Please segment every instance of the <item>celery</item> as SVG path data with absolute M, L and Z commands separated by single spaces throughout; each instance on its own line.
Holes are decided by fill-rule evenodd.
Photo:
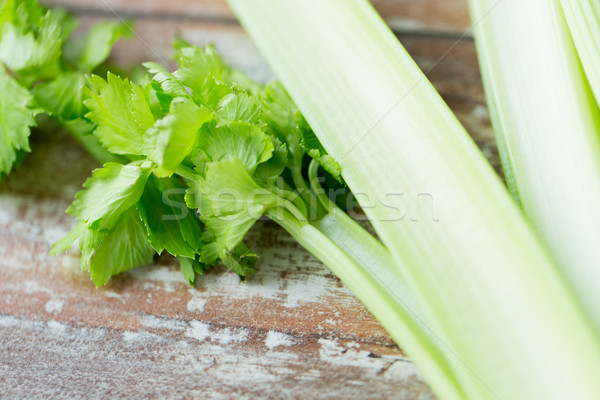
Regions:
M 600 104 L 600 2 L 589 0 L 561 0 L 561 4 L 564 11 L 569 28 L 577 49 L 579 57 L 581 61 L 589 82 L 595 95 L 596 101 Z
M 494 0 L 471 0 L 471 9 L 475 27 L 475 37 L 493 123 L 500 146 L 504 150 L 505 172 L 508 181 L 514 181 L 523 210 L 547 245 L 599 331 L 600 325 L 600 228 L 600 113 L 581 66 L 559 2 L 540 0 L 527 1 L 505 0 L 486 16 L 486 10 L 493 5 Z M 575 2 L 569 2 L 569 9 L 576 9 Z
M 340 163 L 344 177 L 360 202 L 395 262 L 396 273 L 405 278 L 423 308 L 427 324 L 442 339 L 445 364 L 432 364 L 422 346 L 402 328 L 390 332 L 414 359 L 438 395 L 443 398 L 562 399 L 566 398 L 593 399 L 600 395 L 597 373 L 600 369 L 599 339 L 546 251 L 468 135 L 377 14 L 365 0 L 286 0 L 230 0 L 233 10 L 279 76 L 326 149 Z M 393 329 L 385 319 L 387 313 L 376 313 L 385 293 L 369 290 L 365 296 L 357 282 L 367 278 L 353 270 L 341 276 L 389 330 Z M 409 220 L 401 210 L 416 211 L 420 194 L 431 194 L 436 218 Z M 444 366 L 450 365 L 458 386 L 449 389 L 448 383 L 455 381 Z M 302 244 L 301 226 L 289 229 Z M 559 349 L 561 353 L 555 357 L 548 353 Z

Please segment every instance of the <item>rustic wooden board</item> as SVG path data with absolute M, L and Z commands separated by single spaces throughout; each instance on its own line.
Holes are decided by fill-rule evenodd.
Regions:
M 185 282 L 172 259 L 164 256 L 154 264 L 113 279 L 107 287 L 95 289 L 87 276 L 79 271 L 77 253 L 58 257 L 47 257 L 49 245 L 68 231 L 75 221 L 63 212 L 96 163 L 63 133 L 37 133 L 33 136 L 33 151 L 11 177 L 0 184 L 0 392 L 5 398 L 161 397 L 184 398 L 306 398 L 423 399 L 434 398 L 412 363 L 361 304 L 329 270 L 294 243 L 286 233 L 266 220 L 251 231 L 247 242 L 263 256 L 259 272 L 242 284 L 236 276 L 219 268 L 200 278 L 194 289 Z M 112 60 L 118 65 L 127 66 L 151 59 L 169 64 L 171 41 L 177 33 L 196 44 L 215 43 L 228 61 L 262 82 L 273 78 L 270 69 L 220 0 L 195 1 L 53 0 L 46 3 L 60 4 L 75 10 L 84 20 L 84 26 L 103 18 L 136 17 L 136 38 L 118 45 Z M 407 0 L 381 0 L 374 2 L 390 23 L 396 18 L 415 30 L 403 30 L 400 38 L 497 169 L 498 163 L 471 39 L 456 42 L 457 32 L 464 32 L 468 24 L 465 1 Z M 106 10 L 106 3 L 118 14 Z
M 43 3 L 58 5 L 75 11 L 80 14 L 97 14 L 109 15 L 115 13 L 123 17 L 145 18 L 165 20 L 165 19 L 181 21 L 190 20 L 217 20 L 221 22 L 235 22 L 234 17 L 228 7 L 225 0 L 125 0 L 42 0 Z M 469 29 L 470 23 L 468 11 L 465 0 L 372 0 L 373 5 L 394 30 L 444 34 L 461 34 Z

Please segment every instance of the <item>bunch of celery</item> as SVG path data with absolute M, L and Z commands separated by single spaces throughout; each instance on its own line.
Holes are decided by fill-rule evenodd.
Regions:
M 339 275 L 393 332 L 403 332 L 402 337 L 421 343 L 423 357 L 439 368 L 446 362 L 415 312 L 418 308 L 397 271 L 387 269 L 391 262 L 388 251 L 328 198 L 322 187 L 319 170 L 335 179 L 340 179 L 340 165 L 327 154 L 283 87 L 275 83 L 263 88 L 224 64 L 211 46 L 201 50 L 180 41 L 176 45 L 177 72 L 171 73 L 156 63 L 145 63 L 152 78 L 140 85 L 109 73 L 107 80 L 92 76 L 86 116 L 96 127 L 94 134 L 111 154 L 123 158 L 123 162 L 110 162 L 94 172 L 67 211 L 80 221 L 68 236 L 54 245 L 52 253 L 66 251 L 77 238 L 82 255 L 82 268 L 89 270 L 96 285 L 105 284 L 112 275 L 149 263 L 154 255 L 165 251 L 177 257 L 182 271 L 190 283 L 219 260 L 243 279 L 253 273 L 257 256 L 242 242 L 245 234 L 263 214 L 280 224 L 300 243 Z M 302 163 L 307 157 L 311 160 L 304 176 Z
M 21 16 L 34 2 L 2 2 L 0 22 L 13 21 L 0 35 L 0 58 L 11 71 L 1 77 L 9 85 L 32 89 L 61 120 L 63 110 L 76 109 L 70 116 L 84 125 L 96 157 L 107 162 L 92 175 L 67 211 L 79 221 L 67 237 L 52 246 L 55 254 L 66 250 L 78 239 L 83 269 L 88 269 L 96 285 L 104 284 L 115 274 L 149 263 L 157 252 L 174 254 L 189 282 L 219 261 L 243 278 L 255 271 L 256 256 L 242 239 L 262 215 L 278 223 L 344 281 L 415 361 L 435 392 L 444 399 L 595 399 L 600 397 L 600 339 L 592 321 L 598 321 L 593 267 L 599 217 L 593 203 L 600 198 L 595 174 L 599 118 L 592 92 L 595 56 L 585 57 L 580 54 L 593 47 L 582 28 L 569 31 L 559 2 L 505 0 L 499 5 L 483 0 L 471 0 L 484 76 L 510 187 L 546 243 L 538 239 L 500 181 L 452 113 L 366 0 L 230 0 L 231 6 L 283 82 L 262 87 L 224 64 L 211 46 L 203 50 L 179 40 L 176 44 L 177 71 L 171 72 L 156 63 L 145 63 L 149 76 L 135 83 L 112 74 L 91 77 L 77 97 L 61 94 L 60 73 L 32 79 L 5 55 L 17 32 L 24 38 L 15 46 L 25 48 L 47 34 L 45 29 L 11 27 L 37 19 Z M 349 184 L 383 242 L 374 239 L 327 196 L 321 184 L 323 178 Z M 1 133 L 20 149 L 40 101 L 23 93 L 23 101 L 13 104 L 0 95 L 0 117 L 20 115 L 21 126 L 2 125 Z M 538 64 L 553 77 L 553 87 L 544 87 L 539 70 L 527 71 Z M 581 17 L 580 9 L 564 2 L 568 23 Z M 87 72 L 97 65 L 78 52 L 79 68 Z M 532 43 L 547 36 L 555 41 L 532 53 Z M 508 22 L 520 27 L 526 38 L 504 29 Z M 420 214 L 424 198 L 434 215 Z M 544 197 L 544 190 L 573 191 Z M 527 24 L 534 15 L 541 21 L 536 27 Z M 522 85 L 513 84 L 516 76 L 526 76 Z M 589 77 L 579 64 L 577 49 Z M 549 161 L 559 153 L 561 163 Z
M 390 267 L 404 277 L 423 310 L 427 326 L 440 341 L 446 364 L 434 365 L 421 355 L 422 346 L 391 331 L 420 367 L 435 391 L 443 398 L 561 399 L 566 398 L 594 399 L 600 396 L 599 338 L 590 321 L 591 312 L 584 313 L 572 289 L 504 189 L 458 122 L 370 5 L 364 0 L 301 1 L 229 0 L 235 12 L 286 87 L 327 150 L 340 164 L 344 178 L 354 193 L 361 193 L 366 213 L 395 261 Z M 578 196 L 570 203 L 577 221 L 561 219 L 560 235 L 579 222 L 589 229 L 571 240 L 598 244 L 598 180 L 581 182 L 584 190 L 568 192 L 579 184 L 580 173 L 596 166 L 597 117 L 590 94 L 575 73 L 570 88 L 555 79 L 544 84 L 566 90 L 574 87 L 586 101 L 570 102 L 542 91 L 535 98 L 511 97 L 509 117 L 528 121 L 542 116 L 528 114 L 530 103 L 562 104 L 572 116 L 572 125 L 568 127 L 558 107 L 546 108 L 551 120 L 539 134 L 589 129 L 589 133 L 555 148 L 546 158 L 561 154 L 545 181 L 516 182 L 523 203 L 527 186 L 545 188 L 547 197 Z M 579 65 L 575 62 L 547 58 L 546 48 L 533 55 L 518 51 L 531 35 L 537 42 L 554 44 L 556 53 L 565 49 L 561 29 L 546 32 L 544 24 L 548 9 L 558 13 L 557 2 L 506 0 L 491 11 L 494 1 L 473 1 L 476 16 L 483 16 L 477 32 L 484 31 L 488 23 L 506 36 L 489 48 L 506 52 L 492 60 L 483 59 L 484 71 L 499 65 L 516 68 L 515 56 L 527 56 L 527 78 L 502 81 L 497 88 L 504 93 L 523 93 L 522 84 L 541 84 L 545 70 L 566 68 L 571 73 Z M 429 193 L 436 203 L 436 220 L 393 220 L 389 204 L 400 210 L 415 210 L 417 194 Z M 597 248 L 568 248 L 559 241 L 553 243 L 554 254 L 567 253 L 575 260 L 587 260 L 588 270 L 598 263 Z M 524 149 L 507 148 L 510 156 L 532 160 L 530 167 L 535 170 L 535 155 L 553 149 L 541 141 Z M 563 153 L 583 149 L 577 164 L 561 169 Z M 531 208 L 546 209 L 545 204 L 533 201 Z M 448 382 L 454 384 L 454 391 L 448 389 Z M 508 29 L 516 24 L 522 29 Z

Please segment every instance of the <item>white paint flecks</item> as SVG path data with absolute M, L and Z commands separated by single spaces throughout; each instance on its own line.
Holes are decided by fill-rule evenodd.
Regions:
M 141 337 L 142 336 L 138 333 L 136 332 L 127 331 L 123 332 L 123 338 L 125 341 L 132 342 L 139 341 Z
M 228 344 L 232 342 L 242 342 L 247 340 L 249 332 L 246 328 L 231 328 L 229 327 L 222 329 L 212 327 L 208 324 L 198 321 L 191 321 L 189 329 L 184 333 L 189 337 L 201 341 L 208 340 L 222 344 Z
M 405 362 L 399 361 L 394 363 L 387 368 L 383 375 L 386 380 L 406 381 L 415 380 L 422 380 L 421 376 L 415 365 L 410 362 Z
M 272 350 L 274 348 L 280 346 L 289 346 L 295 344 L 292 336 L 280 332 L 274 331 L 269 331 L 265 340 L 265 346 Z
M 180 283 L 187 283 L 187 281 L 181 273 L 180 271 L 164 266 L 149 266 L 135 269 L 127 273 L 137 279 L 157 281 L 165 282 Z
M 119 294 L 115 292 L 106 290 L 101 293 L 106 297 L 110 298 L 121 299 L 122 296 Z
M 151 340 L 154 341 L 161 341 L 162 339 L 161 337 L 144 331 L 132 332 L 134 331 L 124 331 L 122 335 L 124 341 L 133 343 L 134 342 L 142 342 Z
M 195 288 L 190 288 L 189 292 L 192 296 L 192 301 L 188 306 L 189 311 L 203 304 L 202 299 L 219 297 L 223 300 L 229 301 L 236 300 L 247 300 L 255 297 L 265 300 L 271 300 L 286 308 L 297 308 L 312 303 L 323 303 L 328 298 L 335 297 L 354 298 L 349 290 L 344 286 L 340 286 L 337 281 L 331 280 L 331 272 L 316 259 L 308 254 L 305 250 L 296 248 L 288 250 L 273 246 L 259 250 L 261 258 L 261 264 L 257 273 L 249 277 L 245 282 L 241 282 L 237 275 L 222 269 L 197 277 Z M 303 267 L 302 273 L 286 274 L 291 267 L 289 263 L 289 259 L 296 259 Z M 202 288 L 210 288 L 210 292 L 203 291 Z M 198 307 L 195 311 L 201 311 Z
M 348 366 L 368 368 L 378 367 L 383 369 L 389 365 L 389 360 L 383 359 L 384 358 L 371 357 L 371 352 L 358 350 L 360 346 L 356 343 L 349 342 L 344 345 L 340 345 L 338 339 L 323 339 L 323 338 L 318 341 L 321 346 L 320 353 L 321 360 L 339 366 Z
M 188 301 L 187 306 L 187 310 L 191 312 L 202 312 L 206 304 L 207 300 L 199 297 L 193 297 Z
M 210 327 L 208 324 L 197 321 L 193 321 L 190 323 L 190 327 L 185 334 L 189 337 L 195 339 L 199 341 L 203 341 L 210 336 Z
M 51 313 L 55 313 L 57 314 L 61 312 L 64 304 L 64 301 L 57 299 L 50 299 L 50 300 L 46 302 L 45 307 L 46 312 Z
M 186 330 L 188 326 L 186 322 L 173 319 L 165 318 L 161 318 L 151 315 L 146 315 L 140 318 L 140 323 L 147 327 L 159 329 L 165 329 L 177 331 L 181 331 Z
M 64 324 L 57 321 L 48 321 L 48 323 L 47 324 L 49 329 L 53 331 L 58 333 L 62 333 L 66 331 L 68 327 L 68 326 Z
M 294 308 L 306 303 L 312 302 L 316 302 L 323 296 L 327 294 L 328 288 L 330 281 L 321 276 L 307 275 L 306 280 L 298 281 L 291 281 L 288 283 L 286 292 L 287 296 L 286 302 L 283 304 L 289 308 Z

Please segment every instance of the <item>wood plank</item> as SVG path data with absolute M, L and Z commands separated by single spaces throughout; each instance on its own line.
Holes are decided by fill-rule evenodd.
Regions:
M 163 21 L 168 19 L 181 21 L 186 20 L 211 19 L 234 22 L 234 18 L 225 0 L 172 0 L 168 1 L 154 0 L 43 0 L 45 4 L 61 6 L 72 10 L 80 14 L 104 14 L 109 15 L 115 13 L 125 18 L 134 17 L 159 18 Z M 373 5 L 394 30 L 414 32 L 433 32 L 451 34 L 459 34 L 467 31 L 470 25 L 467 0 L 373 0 Z
M 322 264 L 296 245 L 286 233 L 269 223 L 260 223 L 246 241 L 263 256 L 259 271 L 244 284 L 232 273 L 219 268 L 201 277 L 194 288 L 187 285 L 171 257 L 162 257 L 156 263 L 115 278 L 105 287 L 95 290 L 88 276 L 80 271 L 76 253 L 57 257 L 48 256 L 49 245 L 68 231 L 74 221 L 63 212 L 95 163 L 69 138 L 57 132 L 34 135 L 33 152 L 10 178 L 0 184 L 0 391 L 6 397 L 95 397 L 120 396 L 153 397 L 171 396 L 227 398 L 233 395 L 256 398 L 296 397 L 299 387 L 308 398 L 348 397 L 359 392 L 362 398 L 433 398 L 414 366 L 361 304 Z

